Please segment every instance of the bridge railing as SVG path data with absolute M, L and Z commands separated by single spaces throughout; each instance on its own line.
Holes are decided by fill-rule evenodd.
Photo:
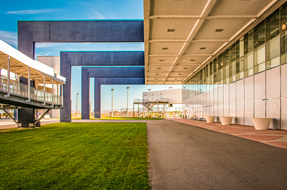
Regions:
M 168 102 L 168 99 L 166 98 L 151 98 L 147 99 L 134 99 L 134 102 Z
M 15 80 L 10 79 L 10 85 L 9 83 L 10 88 L 8 88 L 8 79 L 2 76 L 0 76 L 0 91 L 5 92 L 3 93 L 8 93 L 8 89 L 11 95 L 12 94 L 18 96 L 23 97 L 28 99 L 28 85 L 21 83 Z M 56 94 L 48 93 L 50 92 L 45 92 L 41 90 L 39 90 L 33 87 L 30 87 L 30 97 L 31 99 L 39 101 L 52 103 L 57 104 L 62 104 L 62 96 Z

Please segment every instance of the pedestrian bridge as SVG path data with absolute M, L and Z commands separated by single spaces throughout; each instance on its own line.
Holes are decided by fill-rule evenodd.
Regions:
M 63 106 L 63 97 L 61 96 L 63 88 L 63 84 L 65 84 L 66 80 L 65 78 L 59 75 L 55 74 L 54 69 L 42 63 L 32 59 L 12 47 L 1 40 L 0 41 L 0 108 L 6 112 L 5 108 L 6 109 L 19 109 L 23 108 L 46 109 L 61 109 Z

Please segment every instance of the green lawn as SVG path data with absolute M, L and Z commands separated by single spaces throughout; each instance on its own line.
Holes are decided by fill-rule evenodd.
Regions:
M 17 130 L 13 129 L 6 132 L 0 132 L 0 189 L 80 189 L 149 189 L 147 169 L 147 158 L 148 154 L 146 124 L 144 123 L 58 123 L 56 124 L 49 124 L 37 129 Z

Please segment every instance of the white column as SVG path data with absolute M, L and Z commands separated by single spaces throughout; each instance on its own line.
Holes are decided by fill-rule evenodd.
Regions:
M 7 83 L 7 97 L 11 96 L 10 95 L 10 56 L 8 56 L 7 71 L 7 76 L 8 80 Z
M 59 84 L 57 84 L 57 104 L 59 104 L 58 99 L 59 101 Z
M 53 78 L 52 80 L 52 106 L 54 103 L 54 96 L 53 98 L 54 95 L 54 91 L 53 93 L 54 87 Z
M 45 86 L 46 82 L 45 75 L 44 76 L 44 105 L 46 102 L 46 87 Z
M 63 106 L 63 84 L 61 84 L 61 103 Z
M 30 102 L 31 98 L 31 90 L 30 77 L 30 66 L 28 69 L 28 102 Z

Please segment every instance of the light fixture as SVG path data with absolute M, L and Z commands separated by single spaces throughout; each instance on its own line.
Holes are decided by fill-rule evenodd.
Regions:
M 179 74 L 177 75 L 181 75 L 183 74 Z
M 158 61 L 165 61 L 161 59 L 161 60 Z
M 207 48 L 205 47 L 201 47 L 200 50 L 205 50 Z
M 168 48 L 167 47 L 163 47 L 162 50 L 168 50 Z
M 156 69 L 160 69 L 162 68 L 158 68 Z
M 184 68 L 182 69 L 186 69 L 188 68 Z
M 190 61 L 195 61 L 195 59 L 191 59 Z
M 167 32 L 174 32 L 176 30 L 174 29 L 168 29 Z
M 160 74 L 155 74 L 158 75 Z
M 216 29 L 215 32 L 222 32 L 224 30 L 222 29 Z
M 286 24 L 282 24 L 282 30 L 286 30 Z

